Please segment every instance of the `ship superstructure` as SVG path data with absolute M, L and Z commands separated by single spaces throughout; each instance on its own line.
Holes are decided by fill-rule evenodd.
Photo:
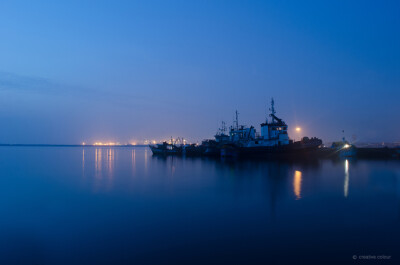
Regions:
M 233 143 L 240 144 L 244 144 L 256 138 L 256 132 L 254 127 L 252 126 L 249 128 L 243 125 L 239 125 L 239 121 L 238 116 L 239 114 L 237 110 L 235 113 L 235 117 L 234 124 L 230 127 L 229 134 L 229 141 Z
M 271 117 L 270 122 L 266 119 L 265 123 L 261 123 L 261 136 L 252 143 L 255 146 L 259 145 L 262 146 L 277 146 L 288 145 L 290 142 L 287 130 L 288 130 L 288 126 L 283 120 L 279 118 L 275 115 L 276 113 L 274 104 L 274 100 L 272 97 L 271 102 L 271 106 L 270 111 L 272 112 L 268 115 Z
M 321 145 L 322 141 L 317 138 L 312 138 L 304 137 L 301 141 L 295 142 L 289 139 L 288 130 L 288 125 L 281 119 L 276 116 L 274 99 L 271 99 L 270 113 L 267 117 L 264 123 L 261 124 L 261 134 L 258 134 L 253 126 L 248 127 L 244 126 L 239 126 L 238 119 L 238 114 L 236 111 L 236 120 L 230 130 L 230 140 L 222 145 L 221 144 L 220 152 L 222 156 L 265 157 L 298 156 L 302 154 L 307 155 Z
M 230 140 L 230 137 L 226 133 L 227 130 L 226 125 L 224 121 L 222 121 L 221 128 L 219 128 L 215 136 L 215 140 L 218 144 L 219 143 L 225 142 Z
M 270 121 L 267 117 L 265 122 L 261 124 L 261 134 L 259 135 L 256 130 L 253 126 L 248 127 L 241 125 L 239 127 L 238 118 L 238 113 L 236 110 L 236 119 L 233 126 L 231 126 L 229 134 L 230 138 L 229 137 L 230 142 L 239 146 L 245 147 L 266 146 L 270 147 L 288 145 L 290 142 L 289 137 L 287 132 L 288 126 L 283 120 L 277 117 L 274 105 L 274 98 L 271 101 L 270 115 L 269 113 Z

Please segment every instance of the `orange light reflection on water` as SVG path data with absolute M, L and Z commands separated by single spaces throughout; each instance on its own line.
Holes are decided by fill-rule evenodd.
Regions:
M 297 200 L 301 199 L 301 188 L 302 176 L 302 172 L 300 171 L 295 171 L 294 176 L 293 185 L 294 193 L 296 197 Z

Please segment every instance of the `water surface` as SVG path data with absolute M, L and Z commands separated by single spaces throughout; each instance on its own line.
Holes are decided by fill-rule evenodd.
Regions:
M 357 264 L 360 255 L 391 256 L 380 263 L 390 264 L 399 262 L 400 210 L 400 161 L 367 161 L 331 160 L 300 162 L 268 161 L 235 161 L 201 158 L 153 157 L 149 148 L 41 147 L 0 147 L 0 264 L 312 264 Z

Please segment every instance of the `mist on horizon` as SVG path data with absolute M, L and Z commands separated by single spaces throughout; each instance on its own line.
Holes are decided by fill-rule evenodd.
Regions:
M 110 1 L 70 1 L 63 3 L 47 1 L 1 1 L 0 6 L 0 106 L 0 143 L 65 144 L 93 143 L 98 141 L 128 143 L 183 137 L 193 142 L 213 137 L 222 121 L 232 125 L 235 110 L 239 111 L 239 123 L 257 128 L 267 118 L 271 97 L 275 99 L 276 114 L 289 125 L 289 136 L 297 139 L 302 136 L 316 136 L 327 142 L 341 139 L 344 133 L 348 139 L 363 142 L 389 142 L 400 141 L 400 103 L 400 22 L 398 2 L 355 1 L 351 2 L 341 1 L 329 3 L 287 1 L 283 2 L 241 1 L 146 1 L 142 2 Z M 294 132 L 296 126 L 303 128 L 301 134 Z

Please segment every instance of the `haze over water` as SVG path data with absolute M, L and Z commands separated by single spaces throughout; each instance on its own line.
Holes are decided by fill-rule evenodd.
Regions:
M 201 158 L 153 157 L 149 148 L 63 147 L 4 147 L 0 148 L 0 264 L 178 264 L 208 264 L 212 263 L 247 264 L 296 264 L 316 262 L 320 264 L 354 264 L 353 255 L 384 255 L 392 257 L 386 264 L 398 262 L 398 240 L 400 233 L 400 164 L 396 161 L 328 160 L 295 162 L 275 161 L 237 161 Z
M 244 1 L 240 0 L 214 1 L 149 0 L 145 1 L 98 1 L 1 0 L 0 6 L 0 123 L 4 125 L 0 131 L 0 143 L 37 144 L 73 144 L 101 142 L 114 142 L 127 143 L 183 137 L 193 142 L 212 137 L 223 120 L 231 126 L 235 110 L 240 112 L 240 124 L 258 126 L 265 121 L 271 97 L 275 97 L 277 115 L 288 123 L 290 137 L 315 136 L 329 142 L 341 139 L 343 129 L 347 138 L 363 142 L 399 142 L 400 84 L 400 2 L 368 0 L 346 1 Z M 293 130 L 298 126 L 303 128 L 300 136 Z

